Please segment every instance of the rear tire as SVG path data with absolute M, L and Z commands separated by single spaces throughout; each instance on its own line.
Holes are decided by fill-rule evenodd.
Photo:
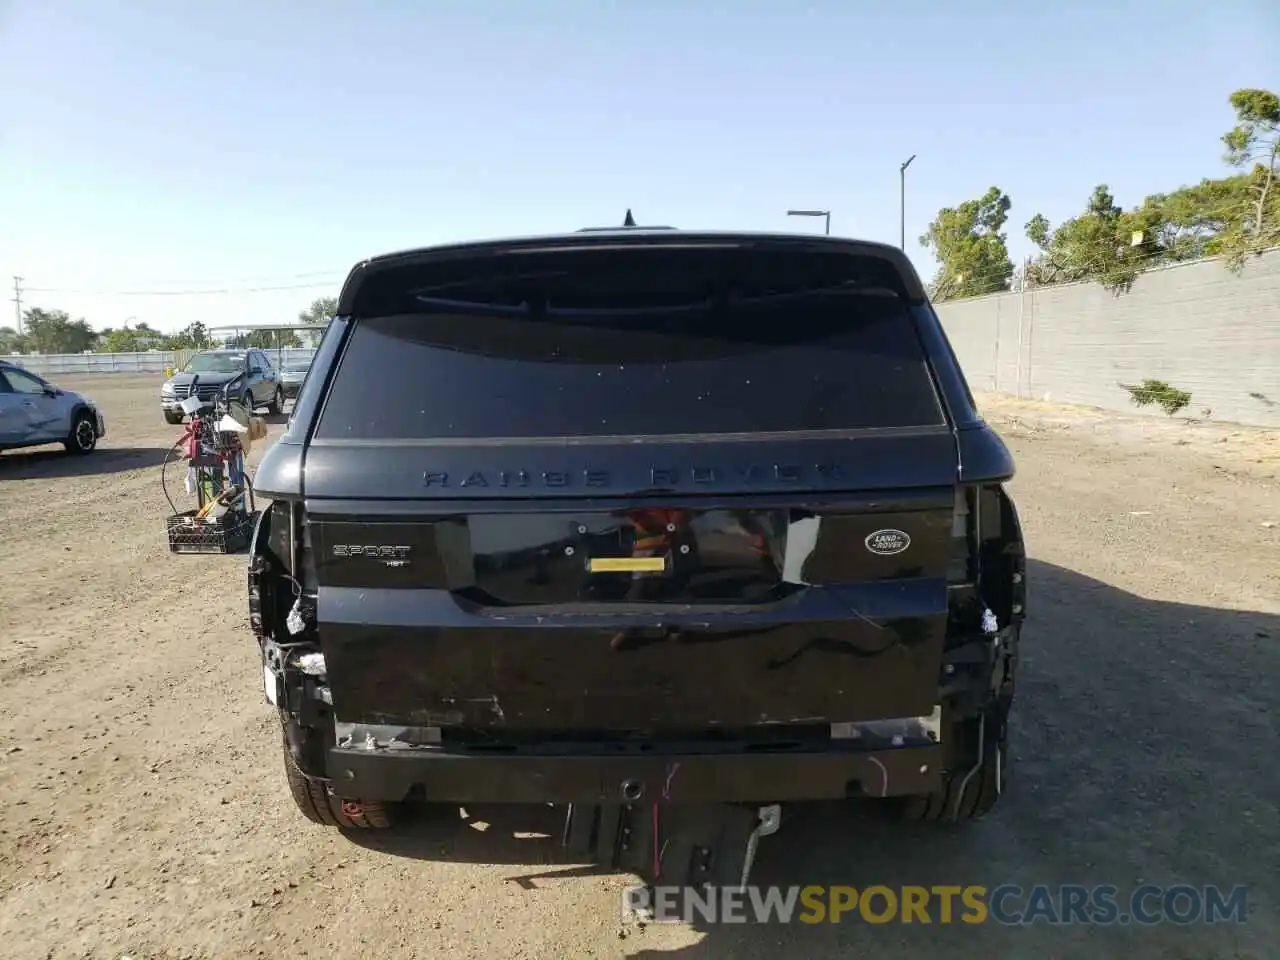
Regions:
M 91 413 L 82 409 L 74 418 L 69 435 L 64 442 L 65 449 L 70 453 L 80 455 L 85 455 L 95 451 L 98 439 L 96 417 Z
M 1007 740 L 1008 701 L 994 700 L 980 716 L 956 721 L 943 736 L 944 745 L 950 737 L 948 768 L 943 775 L 941 790 L 934 793 L 908 797 L 902 807 L 903 818 L 914 821 L 951 821 L 980 819 L 992 810 L 1007 788 L 1009 776 L 1009 760 Z
M 283 748 L 285 773 L 294 802 L 305 817 L 317 824 L 346 829 L 386 829 L 392 825 L 391 807 L 378 801 L 346 802 L 331 794 L 328 780 L 307 778 L 298 767 L 290 750 L 288 739 L 283 737 Z
M 171 425 L 177 425 L 182 423 L 184 418 L 182 413 L 175 413 L 168 411 L 163 411 L 163 415 L 166 422 Z
M 271 415 L 277 416 L 281 414 L 283 410 L 284 398 L 282 389 L 277 387 L 271 402 L 268 406 L 268 410 Z

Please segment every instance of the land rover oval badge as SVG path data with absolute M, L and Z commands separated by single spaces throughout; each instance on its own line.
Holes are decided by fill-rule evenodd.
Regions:
M 883 556 L 889 556 L 901 553 L 909 548 L 911 540 L 909 535 L 902 531 L 894 529 L 881 529 L 870 534 L 865 541 L 866 548 L 872 553 Z

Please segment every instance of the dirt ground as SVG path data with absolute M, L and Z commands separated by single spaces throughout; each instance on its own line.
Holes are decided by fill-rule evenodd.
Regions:
M 1030 548 L 1030 616 L 1016 714 L 1012 789 L 990 818 L 960 827 L 906 828 L 836 806 L 784 811 L 782 831 L 762 842 L 755 882 L 786 884 L 1115 884 L 1249 885 L 1251 913 L 1246 924 L 1134 927 L 951 925 L 623 926 L 618 897 L 628 879 L 561 862 L 552 839 L 557 825 L 545 810 L 480 811 L 471 822 L 424 820 L 375 839 L 347 837 L 303 821 L 285 791 L 274 718 L 263 698 L 257 652 L 247 626 L 243 557 L 174 557 L 166 549 L 160 463 L 177 432 L 160 418 L 155 378 L 108 376 L 64 380 L 102 404 L 110 433 L 94 457 L 70 459 L 57 448 L 0 455 L 0 952 L 9 958 L 473 957 L 816 958 L 856 957 L 1273 958 L 1280 938 L 1280 648 L 1280 487 L 1276 435 L 983 398 L 1019 460 L 1014 484 Z

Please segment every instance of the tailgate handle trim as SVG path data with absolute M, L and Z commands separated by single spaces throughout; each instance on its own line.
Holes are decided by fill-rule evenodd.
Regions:
M 646 572 L 665 572 L 667 568 L 667 559 L 664 555 L 657 557 L 610 557 L 592 558 L 588 560 L 588 572 L 593 573 Z

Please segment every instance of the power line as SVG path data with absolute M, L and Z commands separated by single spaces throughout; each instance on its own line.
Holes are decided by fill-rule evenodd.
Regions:
M 116 297 L 162 297 L 235 295 L 282 291 L 326 288 L 332 288 L 341 284 L 341 279 L 331 278 L 324 281 L 315 281 L 306 283 L 249 287 L 230 287 L 195 289 L 163 290 L 89 290 L 52 287 L 28 287 L 28 292 L 68 295 Z
M 86 293 L 96 295 L 170 294 L 188 291 L 197 292 L 235 290 L 275 289 L 277 285 L 292 286 L 294 281 L 309 281 L 315 285 L 320 285 L 332 279 L 346 278 L 350 269 L 330 269 L 284 274 L 273 274 L 212 281 L 194 282 L 171 280 L 161 280 L 147 281 L 136 290 L 83 290 L 74 287 L 54 286 L 29 287 L 28 290 L 59 293 Z M 162 286 L 170 289 L 166 290 L 155 289 Z M 311 284 L 297 284 L 304 287 Z

